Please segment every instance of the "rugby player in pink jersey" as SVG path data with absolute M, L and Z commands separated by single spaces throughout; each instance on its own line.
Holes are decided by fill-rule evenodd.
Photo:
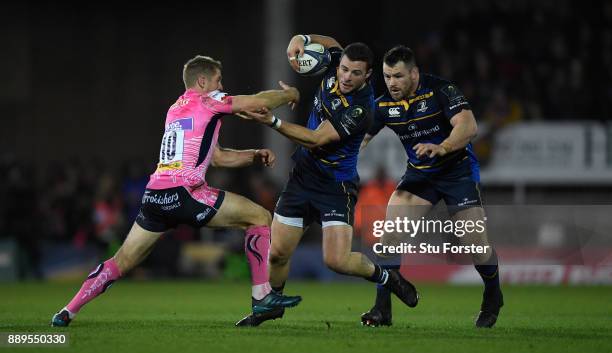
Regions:
M 287 103 L 294 104 L 299 101 L 299 92 L 294 87 L 285 87 L 281 90 L 264 91 L 254 95 L 242 96 L 230 96 L 222 92 L 221 73 L 221 62 L 205 56 L 196 56 L 185 64 L 183 74 L 186 91 L 168 110 L 157 169 L 151 176 L 143 197 L 140 212 L 122 246 L 113 257 L 100 264 L 91 272 L 74 298 L 52 318 L 51 326 L 67 326 L 83 306 L 102 293 L 115 281 L 135 267 L 148 255 L 159 238 L 164 232 L 181 224 L 188 224 L 196 227 L 239 228 L 246 230 L 245 249 L 251 270 L 252 286 L 252 310 L 256 313 L 297 305 L 302 299 L 298 296 L 284 296 L 271 290 L 268 278 L 268 260 L 270 248 L 270 234 L 271 214 L 264 208 L 241 196 L 211 187 L 205 181 L 206 171 L 209 165 L 216 167 L 241 167 L 250 165 L 257 160 L 268 166 L 273 165 L 276 156 L 269 150 L 233 150 L 221 148 L 217 142 L 222 117 L 233 113 L 271 109 Z

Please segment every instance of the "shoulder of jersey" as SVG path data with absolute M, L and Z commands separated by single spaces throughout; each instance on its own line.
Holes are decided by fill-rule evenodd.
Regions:
M 342 48 L 338 47 L 331 47 L 327 49 L 331 55 L 338 55 L 342 54 L 343 50 Z
M 451 82 L 438 76 L 437 76 L 430 74 L 421 74 L 422 82 L 423 85 L 431 89 L 436 89 L 444 85 L 452 84 Z
M 385 93 L 376 98 L 375 101 L 376 103 L 381 102 L 385 102 L 392 98 L 387 94 L 389 93 Z
M 381 107 L 380 103 L 391 102 L 395 101 L 394 100 L 388 93 L 387 91 L 385 94 L 383 94 L 375 99 L 375 107 L 377 108 L 381 108 Z
M 374 95 L 374 90 L 370 83 L 368 83 L 367 86 L 354 93 L 354 95 L 355 103 L 358 104 L 371 105 L 374 100 L 375 100 Z
M 336 76 L 334 71 L 333 70 L 329 70 L 323 77 L 321 87 L 322 85 L 323 90 L 330 91 L 335 86 L 336 82 Z
M 216 90 L 211 92 L 206 96 L 220 102 L 222 102 L 225 96 L 227 96 L 227 93 L 219 91 L 220 90 Z

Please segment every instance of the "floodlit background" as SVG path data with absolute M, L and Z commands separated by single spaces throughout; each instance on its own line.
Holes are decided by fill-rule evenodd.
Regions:
M 474 146 L 482 163 L 482 194 L 487 205 L 577 205 L 607 205 L 612 198 L 612 2 L 551 1 L 424 1 L 319 1 L 271 0 L 246 2 L 229 0 L 218 2 L 174 2 L 156 6 L 145 2 L 62 2 L 41 4 L 31 1 L 0 4 L 0 218 L 0 280 L 79 278 L 95 264 L 115 252 L 136 216 L 144 187 L 156 164 L 166 110 L 183 91 L 181 65 L 196 54 L 209 55 L 223 62 L 223 85 L 229 94 L 247 94 L 275 87 L 279 79 L 299 87 L 303 100 L 295 113 L 282 108 L 279 117 L 304 124 L 318 79 L 299 77 L 289 69 L 284 50 L 293 33 L 314 33 L 332 36 L 344 45 L 357 41 L 366 42 L 377 54 L 373 81 L 379 95 L 385 91 L 380 69 L 383 52 L 399 43 L 414 48 L 420 69 L 454 81 L 469 99 L 480 127 Z M 241 232 L 180 227 L 166 235 L 151 256 L 132 276 L 144 277 L 248 278 Z M 244 195 L 272 210 L 291 166 L 290 156 L 295 146 L 271 130 L 231 116 L 224 118 L 220 145 L 233 148 L 271 147 L 278 155 L 278 165 L 271 171 L 258 166 L 239 170 L 211 170 L 207 178 L 211 185 Z M 385 204 L 388 192 L 404 172 L 406 157 L 395 135 L 384 129 L 361 156 L 359 169 L 370 202 Z M 543 248 L 537 259 L 551 255 L 545 250 L 563 248 L 575 235 L 578 216 L 597 223 L 593 233 L 607 230 L 610 207 L 590 207 L 588 212 L 573 212 L 569 206 L 553 218 L 551 207 L 533 207 L 535 219 L 544 219 L 521 235 L 530 248 Z M 552 260 L 551 265 L 508 267 L 505 281 L 548 283 L 612 283 L 610 244 L 603 242 L 604 260 L 582 266 Z M 315 227 L 307 233 L 293 263 L 292 277 L 326 280 L 338 278 L 321 263 L 319 231 Z M 452 271 L 422 270 L 423 279 L 461 283 L 479 281 L 475 270 L 466 275 L 459 265 Z M 519 251 L 499 245 L 501 263 L 525 263 Z M 499 216 L 500 229 L 508 229 L 516 219 Z

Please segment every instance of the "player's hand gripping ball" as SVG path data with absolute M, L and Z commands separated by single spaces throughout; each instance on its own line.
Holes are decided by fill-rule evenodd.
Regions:
M 315 76 L 321 74 L 326 71 L 331 61 L 331 55 L 327 49 L 318 43 L 312 43 L 305 46 L 303 55 L 292 59 L 297 61 L 298 67 L 298 74 L 305 76 Z

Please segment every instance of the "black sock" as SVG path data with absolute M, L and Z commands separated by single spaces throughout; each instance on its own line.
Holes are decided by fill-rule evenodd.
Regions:
M 387 270 L 382 268 L 380 265 L 375 264 L 374 267 L 375 267 L 374 272 L 370 277 L 366 278 L 369 281 L 384 285 L 387 281 L 389 275 Z
M 286 282 L 284 282 L 279 286 L 272 286 L 272 290 L 282 295 L 285 285 Z
M 285 286 L 285 282 L 283 282 L 281 286 L 276 287 L 272 287 L 272 289 L 275 293 L 276 292 L 281 295 L 283 294 L 284 286 Z M 252 298 L 252 305 L 255 305 L 260 302 L 260 300 L 256 300 L 255 298 Z
M 475 265 L 476 269 L 480 275 L 484 283 L 486 289 L 494 289 L 499 288 L 500 284 L 499 279 L 499 269 L 497 255 L 494 249 L 489 259 L 485 264 Z
M 391 306 L 391 291 L 382 284 L 377 284 L 377 292 L 376 296 L 375 307 L 376 307 L 384 311 L 390 310 Z M 393 269 L 397 270 L 401 266 L 397 265 L 382 265 L 381 267 L 388 270 Z

